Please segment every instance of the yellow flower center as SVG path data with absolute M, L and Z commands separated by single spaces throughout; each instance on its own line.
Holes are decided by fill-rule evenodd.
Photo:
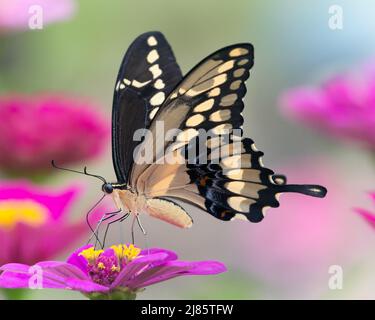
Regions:
M 117 245 L 114 245 L 110 247 L 113 251 L 96 250 L 93 246 L 79 252 L 79 256 L 84 257 L 87 261 L 87 271 L 93 281 L 100 284 L 109 285 L 113 283 L 113 282 L 124 267 L 131 261 L 138 257 L 142 249 L 135 247 L 132 243 L 128 246 L 124 244 Z
M 83 256 L 90 264 L 94 264 L 97 259 L 104 251 L 102 250 L 95 250 L 94 246 L 84 250 L 80 253 L 79 252 L 79 256 Z
M 13 228 L 16 224 L 20 223 L 24 223 L 35 227 L 39 226 L 45 223 L 49 215 L 48 208 L 41 204 L 37 202 L 30 199 L 10 199 L 8 200 L 0 200 L 0 227 L 5 229 L 9 229 Z
M 119 244 L 121 245 L 115 245 L 111 246 L 111 249 L 113 249 L 115 254 L 119 260 L 120 261 L 122 261 L 124 259 L 128 262 L 132 261 L 133 260 L 138 257 L 141 251 L 141 249 L 136 247 L 132 244 L 131 244 L 128 246 L 124 244 Z

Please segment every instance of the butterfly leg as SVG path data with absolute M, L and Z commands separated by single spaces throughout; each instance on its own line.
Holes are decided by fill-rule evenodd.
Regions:
M 148 244 L 147 233 L 143 226 L 139 217 L 139 215 L 137 215 L 136 218 L 138 225 L 141 230 L 143 234 L 145 239 L 145 243 L 148 254 L 149 252 L 149 248 Z
M 132 243 L 135 244 L 135 234 L 134 230 L 135 224 L 136 221 L 138 225 L 142 232 L 145 237 L 146 241 L 146 246 L 148 249 L 147 238 L 147 233 L 143 226 L 142 225 L 139 216 L 138 212 L 137 214 L 135 214 L 132 222 L 131 231 L 132 239 Z
M 131 213 L 127 212 L 119 218 L 116 219 L 112 221 L 107 224 L 106 229 L 104 234 L 102 248 L 104 248 L 107 236 L 109 229 L 113 223 L 118 222 L 122 222 L 131 215 L 129 214 Z M 110 218 L 109 216 L 108 219 Z
M 136 243 L 135 242 L 135 240 L 134 227 L 137 215 L 136 213 L 133 218 L 131 229 L 132 244 Z
M 142 232 L 146 237 L 147 233 L 142 224 L 141 223 L 139 216 L 140 215 L 136 215 L 136 217 L 137 223 Z
M 95 237 L 96 239 L 95 244 L 95 248 L 98 243 L 99 243 L 100 246 L 104 246 L 103 245 L 100 240 L 98 235 L 101 224 L 105 221 L 111 218 L 121 212 L 121 209 L 118 210 L 113 212 L 105 213 L 104 213 L 99 221 L 96 226 L 94 230 L 91 227 L 92 231 L 92 234 L 87 242 L 88 243 Z

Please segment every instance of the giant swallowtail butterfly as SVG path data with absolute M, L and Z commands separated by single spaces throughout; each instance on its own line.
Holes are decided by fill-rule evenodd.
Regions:
M 245 84 L 254 61 L 253 48 L 248 42 L 229 46 L 215 52 L 204 59 L 183 77 L 170 46 L 161 32 L 148 32 L 140 36 L 131 44 L 122 61 L 115 86 L 112 119 L 112 138 L 113 162 L 117 180 L 116 184 L 104 182 L 102 189 L 107 194 L 111 194 L 120 212 L 127 216 L 131 213 L 136 217 L 141 213 L 145 213 L 179 227 L 186 228 L 192 226 L 193 221 L 189 214 L 175 200 L 192 204 L 220 220 L 227 221 L 238 218 L 256 222 L 262 221 L 266 208 L 279 206 L 277 195 L 286 192 L 294 192 L 317 197 L 324 197 L 327 191 L 324 187 L 316 185 L 302 185 L 286 184 L 286 179 L 263 166 L 261 160 L 263 153 L 255 148 L 254 142 L 250 139 L 231 135 L 236 130 L 241 130 L 243 123 L 242 111 L 244 107 L 242 100 L 246 92 Z M 187 156 L 189 150 L 197 151 L 197 143 L 203 129 L 211 135 L 203 142 L 206 161 L 189 161 Z M 168 139 L 157 132 L 158 123 L 163 123 L 165 133 L 169 129 L 179 129 L 178 134 Z M 135 133 L 142 131 L 149 133 L 141 139 L 135 139 Z M 170 154 L 179 159 L 176 163 L 164 161 Z M 139 161 L 148 150 L 150 162 Z M 195 160 L 202 158 L 201 151 L 196 153 Z M 216 152 L 220 148 L 225 152 Z M 225 134 L 230 138 L 224 139 Z

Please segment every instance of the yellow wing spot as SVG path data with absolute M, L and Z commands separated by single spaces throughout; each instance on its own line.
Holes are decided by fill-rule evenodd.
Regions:
M 177 98 L 178 94 L 177 92 L 174 92 L 170 97 L 171 100 Z
M 194 127 L 197 126 L 202 123 L 205 119 L 205 117 L 200 114 L 197 114 L 189 118 L 186 122 L 186 126 L 190 127 Z
M 157 41 L 155 37 L 154 36 L 150 36 L 147 40 L 148 45 L 151 46 L 156 46 L 158 42 Z
M 161 105 L 164 101 L 165 97 L 165 93 L 163 92 L 159 92 L 157 93 L 150 99 L 150 103 L 152 106 L 156 106 Z
M 153 63 L 157 60 L 159 59 L 159 55 L 156 49 L 152 49 L 154 50 L 151 50 L 147 56 L 147 59 L 148 63 Z
M 203 112 L 209 110 L 213 107 L 214 103 L 214 99 L 209 99 L 199 104 L 195 107 L 193 111 L 196 112 Z
M 116 85 L 115 90 L 118 91 L 119 89 L 120 83 L 122 82 L 118 81 Z
M 214 137 L 212 138 L 207 140 L 206 142 L 206 146 L 211 149 L 215 149 L 224 144 L 224 137 Z
M 227 109 L 223 110 L 220 110 L 215 112 L 210 115 L 209 120 L 215 122 L 220 122 L 229 120 L 231 116 L 231 111 Z
M 229 106 L 233 105 L 235 101 L 236 101 L 238 97 L 237 94 L 233 93 L 231 94 L 229 94 L 223 97 L 222 98 L 220 102 L 220 106 Z
M 235 70 L 233 74 L 233 76 L 239 78 L 237 77 L 241 77 L 245 72 L 245 69 L 244 68 L 240 68 L 236 70 Z
M 255 203 L 255 200 L 246 198 L 244 197 L 235 196 L 228 198 L 228 200 L 227 201 L 230 207 L 234 209 L 233 210 L 241 212 L 249 212 L 251 203 L 252 204 Z
M 244 65 L 250 61 L 247 59 L 240 59 L 242 60 L 238 61 L 237 65 L 241 66 Z
M 144 87 L 146 85 L 151 82 L 151 80 L 144 82 L 140 82 L 136 80 L 133 80 L 132 82 L 132 86 L 138 88 Z
M 236 57 L 247 54 L 249 51 L 247 49 L 243 48 L 234 48 L 236 49 L 232 49 L 229 53 L 229 56 L 232 57 Z
M 155 116 L 159 109 L 159 107 L 157 107 L 153 109 L 150 113 L 149 118 L 152 120 Z
M 211 129 L 213 134 L 217 135 L 221 134 L 225 134 L 229 133 L 232 129 L 232 125 L 228 123 L 227 123 L 216 126 L 212 129 Z
M 176 139 L 178 141 L 189 141 L 198 135 L 199 133 L 196 129 L 190 128 L 188 129 L 183 131 L 179 133 Z
M 212 89 L 212 90 L 208 92 L 208 97 L 214 97 L 220 95 L 221 90 L 219 89 L 221 88 L 216 88 Z
M 156 89 L 160 89 L 159 90 L 164 88 L 165 86 L 165 84 L 162 79 L 158 79 L 154 84 L 154 86 Z
M 233 169 L 250 167 L 251 163 L 251 155 L 249 154 L 244 154 L 242 155 L 236 155 L 225 158 L 220 162 L 220 165 L 225 169 Z
M 234 193 L 255 199 L 259 199 L 259 192 L 267 187 L 263 185 L 248 182 L 236 181 L 226 182 L 225 187 L 226 189 Z
M 233 180 L 240 180 L 256 182 L 261 182 L 260 175 L 260 171 L 255 169 L 230 169 L 232 170 L 227 170 L 224 174 L 229 178 Z
M 195 96 L 200 94 L 211 89 L 212 88 L 216 87 L 224 83 L 227 79 L 227 74 L 224 73 L 205 81 L 198 84 L 191 89 L 186 92 L 186 95 L 191 96 Z
M 230 86 L 231 91 L 232 90 L 236 90 L 239 89 L 240 86 L 242 82 L 241 80 L 235 80 L 237 81 L 233 81 Z
M 234 60 L 230 60 L 226 62 L 218 67 L 218 73 L 220 73 L 224 72 L 233 68 L 234 64 Z
M 149 69 L 149 70 L 152 74 L 153 75 L 153 79 L 155 79 L 159 77 L 162 73 L 161 69 L 160 69 L 158 64 L 156 64 L 152 66 Z

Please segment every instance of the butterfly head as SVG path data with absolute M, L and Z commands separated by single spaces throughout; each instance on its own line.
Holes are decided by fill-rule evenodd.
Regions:
M 102 187 L 102 191 L 107 194 L 111 194 L 113 192 L 114 188 L 112 184 L 111 183 L 107 183 L 107 182 L 103 184 Z

